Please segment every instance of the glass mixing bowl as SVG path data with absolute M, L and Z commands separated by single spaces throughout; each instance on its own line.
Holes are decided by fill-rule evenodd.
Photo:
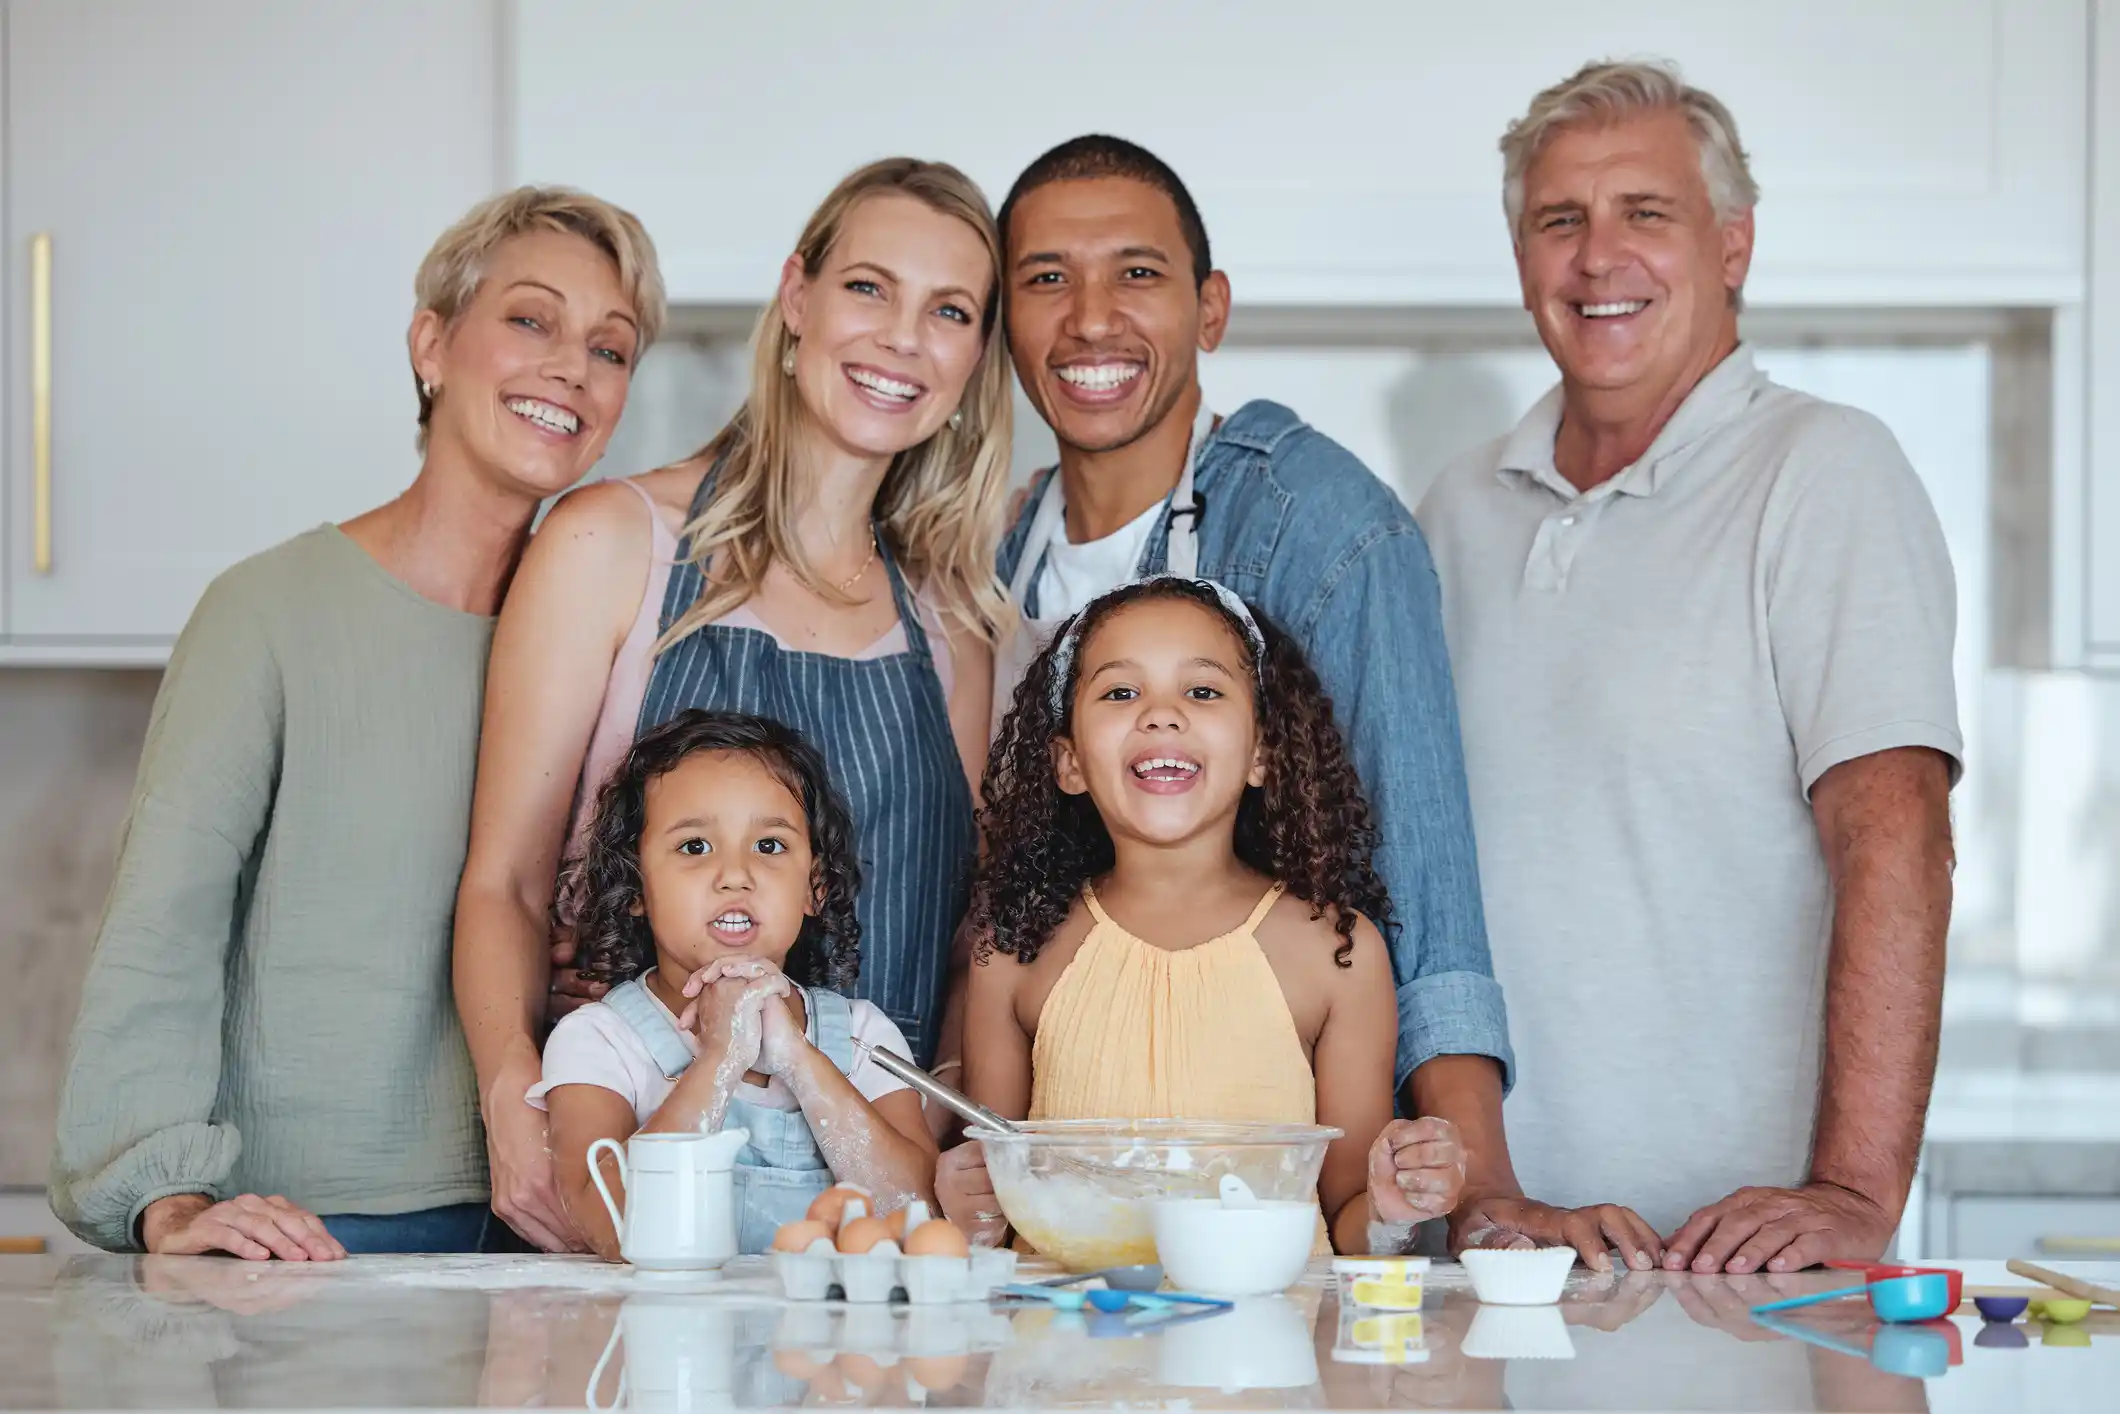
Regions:
M 1067 1120 L 1026 1122 L 1014 1133 L 979 1132 L 998 1202 L 1013 1229 L 1041 1253 L 1075 1272 L 1157 1261 L 1150 1204 L 1162 1198 L 1215 1198 L 1222 1175 L 1235 1173 L 1259 1199 L 1313 1200 L 1327 1145 L 1343 1131 L 1325 1126 L 1176 1120 Z

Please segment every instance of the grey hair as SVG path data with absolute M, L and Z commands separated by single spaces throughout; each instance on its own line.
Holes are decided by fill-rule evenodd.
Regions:
M 1685 83 L 1676 65 L 1664 60 L 1596 61 L 1536 95 L 1524 115 L 1510 124 L 1498 144 L 1504 159 L 1503 201 L 1513 241 L 1521 245 L 1527 171 L 1539 153 L 1562 130 L 1587 126 L 1601 126 L 1646 113 L 1673 111 L 1683 115 L 1699 146 L 1702 173 L 1715 214 L 1725 222 L 1755 207 L 1760 196 L 1732 114 L 1716 96 Z

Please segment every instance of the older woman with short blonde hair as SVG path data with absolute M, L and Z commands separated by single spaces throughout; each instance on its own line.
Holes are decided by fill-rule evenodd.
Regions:
M 344 523 L 316 528 L 228 570 L 207 590 L 173 653 L 155 708 L 71 1047 L 51 1187 L 54 1210 L 81 1237 L 107 1249 L 310 1260 L 368 1251 L 475 1251 L 488 1235 L 488 1182 L 473 1072 L 450 994 L 451 914 L 465 848 L 487 655 L 496 613 L 541 501 L 576 483 L 599 458 L 625 406 L 632 367 L 660 330 L 665 303 L 653 245 L 631 214 L 564 188 L 523 188 L 484 201 L 441 237 L 419 269 L 409 339 L 423 466 L 399 498 Z

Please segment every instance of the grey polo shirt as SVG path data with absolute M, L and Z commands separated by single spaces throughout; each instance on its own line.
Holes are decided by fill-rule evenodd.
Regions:
M 1741 1187 L 1803 1181 L 1816 1107 L 1832 897 L 1808 791 L 1832 766 L 1885 749 L 1922 745 L 1961 759 L 1952 669 L 1956 589 L 1940 526 L 1924 490 L 1890 433 L 1872 416 L 1774 385 L 1742 346 L 1699 383 L 1640 461 L 1584 494 L 1553 466 L 1562 395 L 1557 387 L 1506 437 L 1461 460 L 1439 478 L 1418 512 L 1441 577 L 1495 970 L 1508 1002 L 1521 1075 L 1505 1111 L 1517 1171 L 1531 1196 L 1558 1203 L 1625 1202 L 1668 1236 L 1692 1211 Z

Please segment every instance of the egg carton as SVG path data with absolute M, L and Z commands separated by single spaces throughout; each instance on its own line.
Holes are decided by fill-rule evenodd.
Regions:
M 882 1305 L 899 1299 L 916 1306 L 988 1301 L 997 1289 L 1013 1282 L 1018 1254 L 1008 1249 L 977 1250 L 967 1257 L 906 1256 L 889 1240 L 860 1255 L 838 1253 L 820 1241 L 804 1253 L 773 1253 L 774 1267 L 784 1295 L 792 1301 L 815 1302 L 838 1298 L 855 1305 Z
M 806 1302 L 785 1307 L 772 1344 L 779 1349 L 799 1349 L 822 1361 L 843 1354 L 862 1354 L 881 1359 L 940 1357 L 994 1352 L 1012 1343 L 1014 1326 L 1008 1313 L 966 1304 L 919 1307 L 907 1305 L 850 1305 L 842 1307 Z

